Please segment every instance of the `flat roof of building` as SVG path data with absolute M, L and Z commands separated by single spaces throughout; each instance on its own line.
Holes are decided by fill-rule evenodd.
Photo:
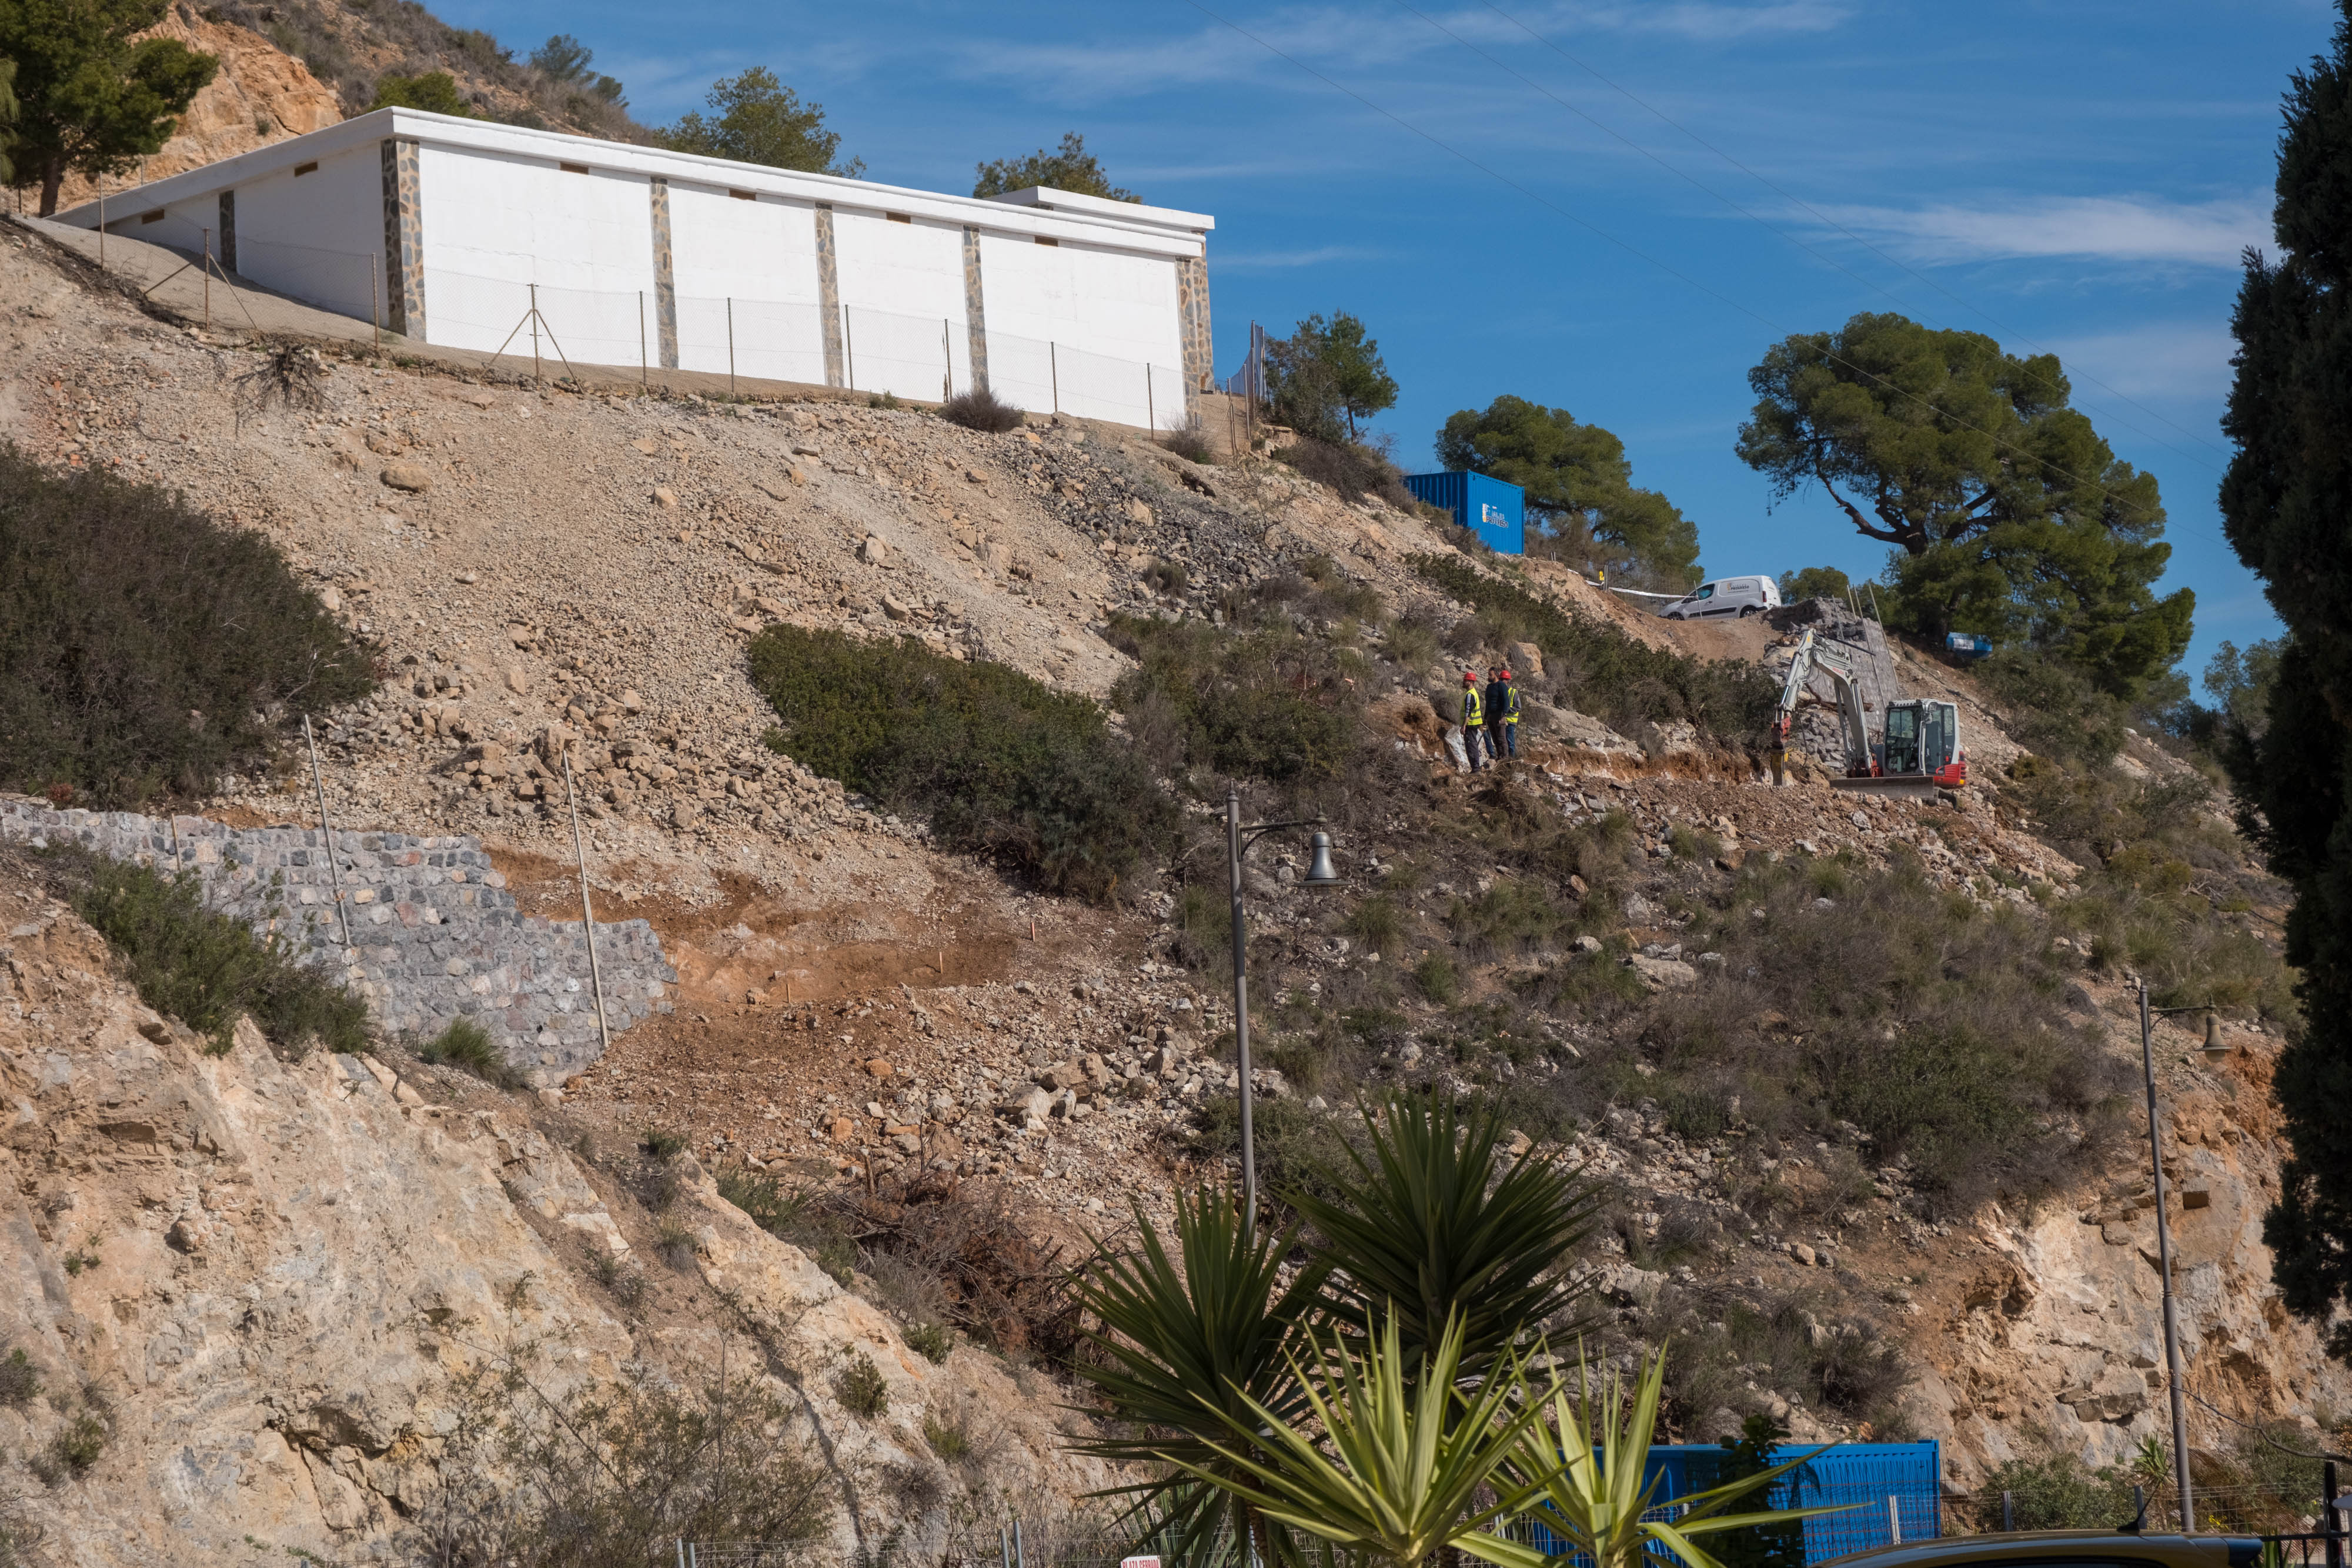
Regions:
M 396 108 L 373 110 L 330 127 L 171 176 L 105 194 L 110 224 L 122 215 L 195 199 L 329 156 L 397 137 L 424 144 L 586 165 L 592 170 L 654 176 L 782 197 L 979 226 L 1006 234 L 1089 243 L 1175 256 L 1201 256 L 1215 219 L 1206 214 L 1035 187 L 989 198 L 958 196 L 478 120 Z M 56 220 L 85 228 L 98 227 L 100 201 L 93 200 L 58 213 Z

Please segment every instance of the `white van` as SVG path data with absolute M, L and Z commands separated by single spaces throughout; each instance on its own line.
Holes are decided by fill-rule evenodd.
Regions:
M 1689 620 L 1731 616 L 1743 618 L 1780 605 L 1781 600 L 1776 580 L 1768 576 L 1733 578 L 1708 582 L 1658 612 L 1662 618 Z

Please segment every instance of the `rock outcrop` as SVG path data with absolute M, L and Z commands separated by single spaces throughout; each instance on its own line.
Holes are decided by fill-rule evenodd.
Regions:
M 891 1536 L 936 1548 L 967 1490 L 1026 1500 L 1037 1518 L 1106 1476 L 1060 1454 L 1054 1407 L 1026 1396 L 1003 1362 L 960 1346 L 940 1365 L 910 1351 L 893 1322 L 726 1203 L 688 1158 L 656 1234 L 609 1171 L 508 1109 L 436 1103 L 453 1084 L 403 1077 L 376 1059 L 320 1053 L 287 1062 L 247 1023 L 223 1056 L 144 1007 L 115 979 L 98 936 L 64 909 L 0 869 L 0 1100 L 8 1107 L 0 1159 L 0 1362 L 20 1350 L 37 1386 L 0 1383 L 0 1447 L 47 1474 L 5 1524 L 35 1531 L 75 1563 L 142 1568 L 250 1562 L 254 1542 L 341 1563 L 409 1561 L 457 1463 L 469 1373 L 515 1373 L 534 1397 L 563 1398 L 632 1373 L 689 1383 L 718 1365 L 722 1338 L 774 1388 L 825 1477 L 825 1552 L 847 1559 Z M 858 1356 L 877 1369 L 882 1396 L 845 1408 L 835 1371 Z M 978 1457 L 951 1473 L 926 1442 L 926 1422 L 968 1433 Z

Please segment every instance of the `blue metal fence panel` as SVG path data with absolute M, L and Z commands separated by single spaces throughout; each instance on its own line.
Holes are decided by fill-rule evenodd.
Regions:
M 1763 1506 L 1778 1509 L 1832 1505 L 1843 1511 L 1803 1521 L 1804 1558 L 1808 1565 L 1899 1541 L 1931 1539 L 1941 1535 L 1939 1444 L 1927 1441 L 1905 1444 L 1845 1444 L 1831 1449 L 1769 1490 Z M 1648 1517 L 1670 1521 L 1680 1511 L 1675 1501 L 1719 1484 L 1726 1451 L 1714 1445 L 1658 1445 L 1650 1448 L 1643 1482 L 1655 1485 Z M 1559 1553 L 1565 1542 L 1538 1521 L 1527 1532 L 1530 1542 L 1548 1553 Z M 1804 1457 L 1810 1448 L 1783 1445 L 1771 1454 L 1775 1465 Z M 1748 1511 L 1753 1502 L 1735 1505 L 1735 1511 Z
M 1524 554 L 1524 488 L 1481 474 L 1459 470 L 1405 476 L 1404 483 L 1418 500 L 1451 512 L 1458 525 L 1470 529 L 1496 552 L 1514 555 Z

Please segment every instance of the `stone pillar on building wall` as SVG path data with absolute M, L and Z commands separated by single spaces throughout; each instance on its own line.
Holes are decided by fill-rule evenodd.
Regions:
M 419 145 L 413 138 L 390 138 L 381 143 L 383 201 L 383 207 L 386 323 L 392 332 L 423 340 L 426 330 L 419 179 Z
M 233 273 L 238 268 L 237 255 L 235 192 L 233 188 L 220 192 L 218 198 L 218 230 L 219 235 L 218 258 L 223 268 Z
M 830 204 L 820 203 L 815 206 L 814 218 L 822 336 L 826 385 L 835 387 L 846 386 L 844 338 L 837 268 L 834 209 Z
M 1204 257 L 1181 258 L 1177 262 L 1182 363 L 1188 423 L 1196 423 L 1200 394 L 1211 389 L 1213 382 L 1213 362 L 1210 312 L 1210 294 Z
M 962 230 L 962 255 L 971 384 L 971 390 L 986 394 L 990 387 L 981 253 L 981 230 L 966 225 Z
M 668 371 L 679 368 L 677 300 L 673 268 L 671 213 L 667 178 L 655 175 L 650 182 L 651 223 L 659 366 Z

